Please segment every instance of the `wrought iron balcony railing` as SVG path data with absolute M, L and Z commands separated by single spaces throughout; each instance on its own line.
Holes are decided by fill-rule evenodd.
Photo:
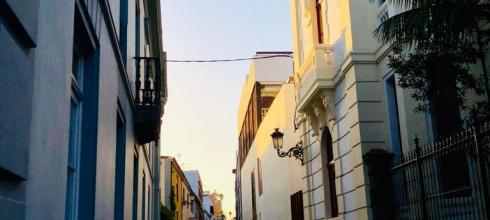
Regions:
M 135 130 L 137 142 L 143 144 L 158 140 L 160 131 L 160 121 L 163 111 L 163 105 L 161 95 L 163 90 L 162 81 L 163 80 L 161 66 L 159 57 L 135 57 L 135 107 Z
M 145 106 L 160 105 L 161 89 L 160 59 L 156 57 L 135 57 L 136 68 L 135 95 L 135 101 L 138 106 Z

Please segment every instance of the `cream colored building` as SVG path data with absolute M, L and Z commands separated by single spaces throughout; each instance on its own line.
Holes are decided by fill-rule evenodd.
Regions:
M 414 114 L 414 102 L 409 96 L 409 92 L 396 86 L 396 78 L 387 66 L 389 48 L 378 43 L 372 36 L 373 31 L 383 20 L 397 12 L 388 2 L 380 0 L 373 3 L 367 0 L 350 1 L 338 0 L 291 0 L 293 38 L 295 93 L 297 101 L 296 106 L 298 112 L 296 120 L 300 122 L 301 132 L 306 134 L 301 138 L 305 144 L 305 173 L 303 186 L 305 219 L 372 219 L 368 189 L 367 167 L 363 160 L 363 155 L 375 148 L 394 153 L 396 158 L 402 152 L 407 151 L 416 132 L 422 143 L 432 140 L 431 120 L 423 114 Z
M 253 61 L 250 68 L 250 72 L 245 82 L 240 102 L 238 117 L 239 149 L 236 173 L 238 179 L 237 184 L 237 201 L 239 205 L 237 213 L 237 219 L 251 220 L 284 219 L 292 219 L 291 201 L 292 195 L 298 195 L 301 201 L 302 182 L 301 178 L 304 174 L 300 161 L 289 158 L 280 158 L 272 145 L 271 133 L 277 128 L 285 134 L 284 143 L 286 150 L 295 145 L 299 139 L 299 135 L 295 133 L 294 123 L 295 101 L 294 97 L 295 91 L 294 84 L 291 77 L 293 72 L 292 59 L 288 57 L 277 58 Z M 259 52 L 257 56 L 278 54 L 291 55 L 291 53 L 278 52 Z M 292 198 L 298 199 L 298 196 Z

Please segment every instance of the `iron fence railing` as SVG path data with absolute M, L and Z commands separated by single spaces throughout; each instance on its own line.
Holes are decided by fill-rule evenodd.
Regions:
M 389 170 L 391 177 L 395 219 L 483 219 L 490 219 L 489 169 L 490 163 L 490 122 L 485 122 L 433 144 L 421 146 L 417 137 L 415 141 L 415 150 L 403 154 L 401 159 L 393 162 Z

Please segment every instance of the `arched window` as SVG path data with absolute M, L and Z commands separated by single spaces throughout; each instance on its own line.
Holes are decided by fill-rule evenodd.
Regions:
M 327 217 L 338 217 L 338 206 L 336 194 L 335 177 L 335 166 L 333 154 L 333 147 L 331 134 L 328 128 L 329 127 L 325 127 L 322 132 L 321 141 L 321 151 L 323 174 L 324 189 L 326 205 L 326 213 Z

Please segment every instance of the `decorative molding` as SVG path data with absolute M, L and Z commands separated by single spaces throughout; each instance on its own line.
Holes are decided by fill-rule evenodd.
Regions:
M 323 90 L 322 92 L 321 90 L 320 99 L 321 99 L 325 109 L 326 109 L 327 119 L 326 117 L 327 122 L 333 121 L 335 122 L 336 121 L 335 114 L 335 108 L 334 91 L 332 90 Z
M 313 108 L 315 112 L 318 121 L 319 129 L 321 130 L 325 127 L 327 126 L 327 112 L 325 107 L 323 104 L 322 100 L 318 98 L 317 98 L 312 101 Z
M 306 114 L 311 127 L 312 128 L 313 136 L 318 136 L 319 134 L 319 125 L 317 116 L 315 112 L 314 108 L 309 106 L 310 107 L 305 108 L 305 112 Z
M 304 109 L 304 113 L 307 115 L 310 125 L 312 129 L 313 136 L 318 136 L 322 130 L 330 124 L 330 122 L 336 122 L 335 114 L 334 93 L 334 89 L 322 89 L 311 98 Z

